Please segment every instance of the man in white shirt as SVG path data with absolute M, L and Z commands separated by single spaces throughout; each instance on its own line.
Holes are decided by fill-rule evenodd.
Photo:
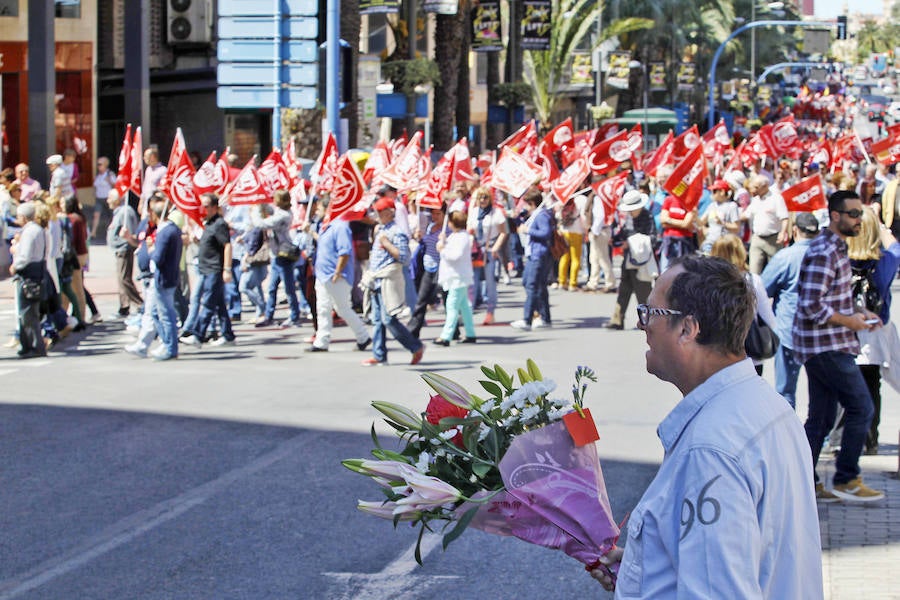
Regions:
M 10 274 L 16 276 L 17 284 L 18 332 L 21 348 L 18 353 L 20 358 L 29 358 L 46 355 L 46 350 L 42 335 L 40 321 L 40 294 L 36 297 L 29 297 L 25 290 L 26 286 L 42 286 L 46 270 L 46 262 L 49 237 L 44 229 L 35 221 L 36 210 L 33 202 L 20 204 L 17 210 L 17 219 L 23 225 L 17 242 L 13 248 L 13 262 L 9 269 Z
M 71 178 L 66 170 L 62 166 L 63 160 L 62 156 L 58 154 L 50 155 L 46 160 L 46 164 L 50 171 L 50 183 L 48 187 L 51 196 L 58 196 L 63 203 L 66 199 L 75 195 L 75 190 L 72 184 Z
M 150 197 L 157 189 L 159 184 L 166 172 L 166 165 L 162 164 L 159 159 L 158 151 L 155 147 L 151 146 L 144 151 L 143 160 L 146 166 L 142 182 L 141 203 L 141 210 L 142 214 Z
M 751 177 L 749 187 L 753 197 L 749 206 L 742 212 L 741 219 L 750 221 L 752 234 L 749 251 L 749 268 L 752 273 L 761 274 L 769 260 L 779 249 L 783 248 L 788 239 L 789 227 L 789 213 L 781 195 L 770 188 L 770 183 L 766 176 L 758 174 Z
M 607 221 L 607 216 L 605 208 L 600 198 L 594 195 L 590 202 L 589 253 L 590 275 L 585 289 L 593 291 L 600 290 L 600 271 L 602 270 L 604 278 L 603 292 L 610 293 L 616 290 L 617 281 L 613 268 L 610 251 L 611 228 Z

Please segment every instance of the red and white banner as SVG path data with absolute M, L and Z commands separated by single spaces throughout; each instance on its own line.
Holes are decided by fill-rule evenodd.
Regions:
M 798 134 L 793 120 L 793 116 L 789 116 L 780 120 L 773 124 L 765 124 L 759 131 L 759 138 L 762 142 L 766 150 L 766 154 L 775 160 L 783 156 L 798 156 L 802 149 L 800 146 Z
M 317 159 L 311 168 L 309 175 L 315 189 L 327 192 L 331 191 L 336 170 L 337 161 L 339 157 L 336 140 L 333 133 L 329 133 L 326 139 L 321 152 Z
M 421 141 L 424 134 L 420 131 L 416 131 L 412 138 L 386 169 L 379 174 L 378 178 L 381 183 L 389 185 L 401 192 L 405 192 L 417 188 L 419 183 L 418 177 L 419 169 L 419 164 L 422 154 Z
M 602 175 L 616 168 L 622 163 L 630 159 L 637 148 L 633 145 L 634 141 L 629 139 L 629 131 L 621 130 L 615 135 L 599 143 L 590 150 L 588 160 L 591 172 L 596 175 Z M 641 144 L 638 138 L 636 143 Z
M 376 177 L 389 166 L 391 159 L 390 149 L 388 145 L 385 141 L 378 141 L 366 163 L 363 174 L 363 178 L 366 183 L 371 185 Z
M 420 208 L 442 208 L 444 194 L 450 190 L 451 184 L 451 180 L 454 170 L 454 151 L 451 147 L 451 150 L 444 154 L 431 171 L 423 193 L 416 199 Z
M 576 192 L 584 187 L 586 178 L 590 175 L 591 170 L 587 160 L 583 158 L 579 158 L 563 171 L 557 179 L 552 183 L 551 188 L 552 192 L 560 202 L 565 202 L 575 195 Z
M 643 160 L 643 168 L 645 173 L 651 177 L 656 177 L 659 169 L 672 163 L 673 159 L 674 143 L 674 136 L 671 129 L 663 141 L 653 152 L 647 154 Z
M 120 197 L 125 198 L 131 184 L 131 124 L 128 122 L 118 158 L 118 172 L 115 187 Z
M 247 163 L 238 176 L 229 186 L 226 192 L 229 205 L 247 205 L 268 203 L 271 202 L 271 198 L 267 193 L 259 177 L 255 166 L 256 156 L 255 154 Z
M 330 202 L 325 216 L 324 223 L 338 218 L 346 220 L 359 219 L 365 215 L 368 205 L 363 201 L 365 188 L 365 184 L 356 164 L 346 153 L 338 160 Z
M 504 148 L 493 172 L 492 182 L 493 188 L 506 192 L 516 198 L 521 197 L 529 187 L 539 181 L 543 173 L 541 168 L 532 161 L 508 148 Z
M 561 152 L 574 146 L 574 138 L 573 123 L 570 116 L 549 131 L 544 137 L 542 142 L 548 145 L 551 153 Z
M 827 207 L 827 201 L 820 175 L 816 174 L 805 178 L 793 185 L 783 190 L 781 193 L 789 212 L 810 212 Z
M 454 153 L 453 158 L 453 171 L 451 179 L 451 186 L 458 181 L 471 182 L 475 177 L 468 145 L 467 138 L 461 138 L 450 151 Z
M 176 163 L 169 162 L 168 168 L 171 175 L 168 182 L 168 186 L 165 190 L 180 211 L 199 225 L 203 227 L 203 217 L 199 197 L 194 188 L 195 169 L 186 151 L 181 151 L 174 159 Z
M 291 186 L 291 177 L 280 153 L 276 150 L 272 150 L 267 158 L 260 166 L 258 170 L 258 174 L 263 186 L 271 199 L 277 189 L 290 190 Z
M 193 181 L 193 189 L 199 195 L 205 193 L 211 193 L 222 194 L 227 186 L 228 180 L 228 167 L 224 160 L 216 160 L 216 151 L 213 151 L 196 172 Z
M 537 163 L 541 168 L 543 172 L 542 182 L 547 186 L 557 179 L 560 173 L 559 167 L 548 145 L 542 143 L 539 147 L 539 153 Z
M 663 187 L 681 201 L 687 211 L 693 210 L 697 205 L 703 192 L 703 184 L 708 175 L 708 171 L 702 147 L 699 143 L 675 168 Z
M 618 204 L 623 195 L 628 175 L 627 171 L 614 176 L 592 184 L 593 189 L 597 198 L 602 202 L 605 210 L 606 220 L 606 224 L 611 224 L 616 214 Z
M 896 129 L 892 130 L 889 128 L 887 137 L 871 144 L 871 151 L 875 158 L 883 165 L 888 166 L 900 162 L 900 133 Z
M 142 133 L 141 127 L 139 125 L 135 130 L 130 153 L 130 190 L 138 196 L 142 195 L 142 178 L 143 164 Z M 143 213 L 143 206 L 141 206 L 142 211 Z
M 168 162 L 166 172 L 158 184 L 158 188 L 168 192 L 176 167 L 181 163 L 181 156 L 187 153 L 185 141 L 180 127 L 177 127 Z
M 675 138 L 673 148 L 673 159 L 676 164 L 682 161 L 692 150 L 701 145 L 702 140 L 699 134 L 698 126 L 695 124 Z

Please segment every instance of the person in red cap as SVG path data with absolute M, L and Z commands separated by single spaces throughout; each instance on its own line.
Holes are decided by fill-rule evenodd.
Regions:
M 717 179 L 709 188 L 712 194 L 713 201 L 708 206 L 700 218 L 700 223 L 703 229 L 704 237 L 701 249 L 703 254 L 708 256 L 714 243 L 725 233 L 732 233 L 737 234 L 740 228 L 740 211 L 738 206 L 731 198 L 731 187 L 728 182 L 723 179 Z
M 364 366 L 384 365 L 387 361 L 387 353 L 385 329 L 389 330 L 396 340 L 412 353 L 411 365 L 419 364 L 424 353 L 424 345 L 404 326 L 398 317 L 406 309 L 404 267 L 410 261 L 409 237 L 396 222 L 394 200 L 382 195 L 373 205 L 379 223 L 374 232 L 374 241 L 367 272 L 363 276 L 360 286 L 369 291 L 371 306 L 373 357 L 362 362 Z

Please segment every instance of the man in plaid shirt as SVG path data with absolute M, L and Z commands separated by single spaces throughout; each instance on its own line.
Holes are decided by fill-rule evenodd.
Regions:
M 798 293 L 799 297 L 792 333 L 795 359 L 806 366 L 809 394 L 809 410 L 805 428 L 812 453 L 817 499 L 821 502 L 867 502 L 883 499 L 884 493 L 866 487 L 860 476 L 859 459 L 873 413 L 873 402 L 854 357 L 861 351 L 855 332 L 880 327 L 881 322 L 877 315 L 854 304 L 851 288 L 851 270 L 845 239 L 859 235 L 864 207 L 858 195 L 852 191 L 838 191 L 831 195 L 828 202 L 830 224 L 810 245 L 801 265 Z M 838 403 L 845 409 L 845 422 L 841 448 L 836 460 L 832 491 L 826 490 L 815 469 L 825 437 L 834 424 Z

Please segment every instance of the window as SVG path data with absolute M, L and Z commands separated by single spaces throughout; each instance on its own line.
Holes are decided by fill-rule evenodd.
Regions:
M 17 17 L 19 13 L 19 0 L 0 0 L 0 16 Z
M 81 19 L 81 0 L 55 0 L 55 16 L 58 18 L 68 18 Z

